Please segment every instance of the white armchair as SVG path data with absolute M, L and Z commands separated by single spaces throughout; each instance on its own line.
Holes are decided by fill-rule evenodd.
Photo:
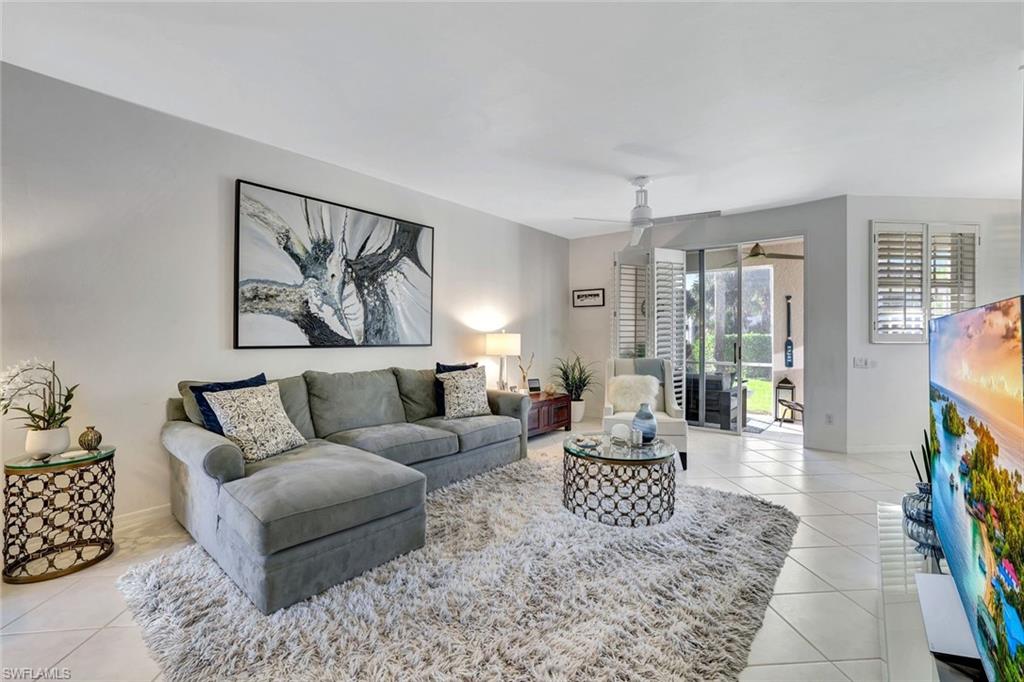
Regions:
M 651 408 L 657 421 L 657 431 L 659 437 L 671 443 L 678 449 L 684 470 L 687 466 L 687 438 L 688 430 L 684 412 L 677 404 L 671 385 L 672 377 L 672 366 L 670 361 L 650 359 L 609 359 L 606 367 L 604 411 L 602 425 L 604 431 L 608 433 L 615 424 L 623 424 L 631 428 L 636 409 L 616 411 L 609 396 L 609 389 L 615 376 L 645 374 L 652 375 L 659 380 L 660 389 Z M 643 363 L 643 372 L 637 372 L 637 363 Z

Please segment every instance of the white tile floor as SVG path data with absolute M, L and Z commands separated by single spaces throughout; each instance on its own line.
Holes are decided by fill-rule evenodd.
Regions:
M 862 681 L 886 679 L 880 644 L 878 556 L 874 524 L 875 501 L 896 502 L 912 480 L 909 461 L 902 454 L 850 456 L 806 449 L 794 443 L 691 431 L 686 482 L 742 494 L 754 494 L 791 509 L 801 517 L 801 523 L 741 680 L 813 680 Z M 154 680 L 160 671 L 149 655 L 114 583 L 129 565 L 185 546 L 190 540 L 171 518 L 118 532 L 116 553 L 108 560 L 77 574 L 39 584 L 0 587 L 0 655 L 4 669 L 64 669 L 71 680 Z M 531 442 L 531 449 L 555 446 L 564 434 L 551 434 Z M 599 425 L 584 423 L 581 430 L 599 430 Z

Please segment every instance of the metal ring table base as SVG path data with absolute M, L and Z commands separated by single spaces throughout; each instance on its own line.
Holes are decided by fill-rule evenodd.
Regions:
M 675 490 L 675 467 L 674 456 L 660 460 L 612 463 L 608 460 L 595 461 L 565 452 L 564 457 L 563 486 L 563 505 L 570 511 L 589 520 L 620 527 L 639 527 L 659 524 L 669 520 L 674 512 Z

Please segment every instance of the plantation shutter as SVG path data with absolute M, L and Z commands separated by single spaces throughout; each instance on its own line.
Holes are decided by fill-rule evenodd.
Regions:
M 653 297 L 654 305 L 654 356 L 672 362 L 673 374 L 672 378 L 666 377 L 666 386 L 670 382 L 676 398 L 677 405 L 684 405 L 686 334 L 686 285 L 685 252 L 671 249 L 653 249 L 654 275 Z
M 929 320 L 976 306 L 976 259 L 981 230 L 977 224 L 933 223 L 909 223 L 877 220 L 871 222 L 872 238 L 872 319 L 871 342 L 876 343 L 922 343 L 927 341 L 927 325 Z
M 875 343 L 918 343 L 926 340 L 926 288 L 927 278 L 925 260 L 926 225 L 922 223 L 901 223 L 882 221 L 872 221 L 872 318 L 871 341 Z
M 929 224 L 928 228 L 929 244 L 929 274 L 930 278 L 929 295 L 929 311 L 932 319 L 974 307 L 976 303 L 975 277 L 976 273 L 976 253 L 978 242 L 978 225 Z
M 650 330 L 648 315 L 649 285 L 649 253 L 645 250 L 626 250 L 616 254 L 614 264 L 614 288 L 613 331 L 612 348 L 616 358 L 639 358 L 646 357 Z

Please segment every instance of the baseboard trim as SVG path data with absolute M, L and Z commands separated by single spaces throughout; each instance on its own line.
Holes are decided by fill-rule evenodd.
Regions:
M 120 530 L 133 527 L 139 525 L 158 519 L 170 517 L 171 514 L 169 502 L 161 505 L 122 514 L 115 515 L 113 520 L 115 527 Z

